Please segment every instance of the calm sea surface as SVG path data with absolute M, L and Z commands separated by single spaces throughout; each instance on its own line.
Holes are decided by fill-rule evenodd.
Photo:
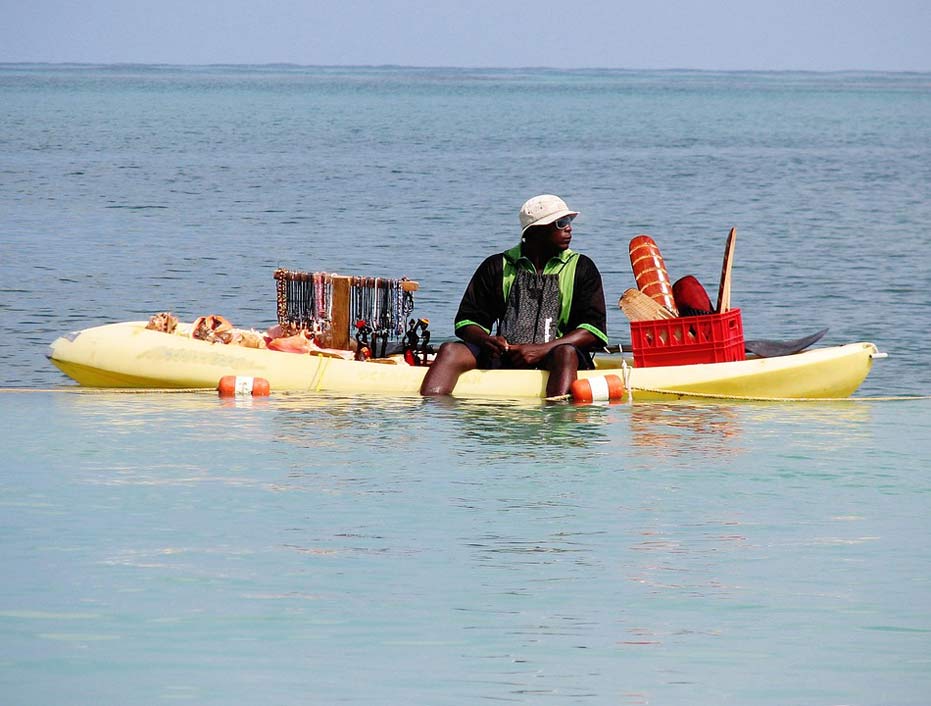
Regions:
M 928 396 L 931 378 L 925 345 L 931 301 L 931 75 L 199 67 L 0 65 L 0 563 L 0 703 L 25 706 L 71 704 L 514 704 L 927 705 L 931 688 L 931 405 Z M 886 352 L 853 401 L 785 404 L 643 404 L 602 407 L 274 394 L 268 400 L 228 403 L 209 393 L 82 392 L 44 359 L 48 342 L 74 329 L 171 310 L 183 319 L 216 312 L 247 328 L 274 323 L 276 267 L 417 279 L 417 312 L 430 318 L 435 339 L 447 338 L 463 285 L 483 257 L 517 243 L 517 208 L 541 191 L 562 194 L 579 211 L 573 247 L 594 257 L 605 279 L 612 341 L 629 340 L 616 299 L 632 282 L 626 242 L 640 232 L 658 240 L 673 278 L 692 273 L 714 292 L 728 228 L 739 230 L 731 301 L 742 309 L 747 338 L 791 339 L 828 326 L 827 344 L 870 339 Z

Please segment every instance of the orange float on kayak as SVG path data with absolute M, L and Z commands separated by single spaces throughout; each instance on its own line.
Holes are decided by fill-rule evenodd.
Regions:
M 222 377 L 219 381 L 217 389 L 220 397 L 252 396 L 253 397 L 267 397 L 270 393 L 270 387 L 269 383 L 266 379 L 242 376 L 234 376 L 230 375 Z
M 570 394 L 573 400 L 577 402 L 612 401 L 623 399 L 625 392 L 625 387 L 620 377 L 616 375 L 607 375 L 576 379 L 570 386 Z
M 647 235 L 638 235 L 629 242 L 629 254 L 634 276 L 639 290 L 643 292 L 678 317 L 678 311 L 674 298 L 672 285 L 662 256 L 658 247 L 653 239 Z

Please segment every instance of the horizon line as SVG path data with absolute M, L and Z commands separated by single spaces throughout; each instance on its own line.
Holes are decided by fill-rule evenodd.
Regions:
M 931 73 L 931 69 L 888 69 L 866 68 L 823 69 L 803 68 L 752 68 L 638 67 L 586 66 L 568 67 L 537 65 L 515 66 L 473 65 L 441 65 L 382 63 L 352 64 L 304 64 L 293 62 L 263 62 L 257 63 L 235 62 L 183 63 L 177 62 L 107 61 L 14 61 L 0 60 L 0 66 L 97 67 L 159 67 L 182 68 L 233 68 L 237 67 L 319 69 L 382 69 L 500 71 L 554 71 L 569 72 L 592 71 L 643 72 L 741 73 L 787 73 L 832 74 L 852 73 L 869 74 L 922 74 Z

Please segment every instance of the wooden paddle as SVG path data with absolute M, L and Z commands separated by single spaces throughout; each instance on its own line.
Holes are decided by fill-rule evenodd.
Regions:
M 651 321 L 676 318 L 675 314 L 640 290 L 631 288 L 626 290 L 619 300 L 618 305 L 630 321 Z
M 718 295 L 716 313 L 725 313 L 730 309 L 731 275 L 736 236 L 736 228 L 732 228 L 729 233 L 726 243 Z

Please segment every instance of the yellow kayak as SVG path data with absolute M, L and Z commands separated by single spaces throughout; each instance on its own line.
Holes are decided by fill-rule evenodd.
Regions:
M 216 388 L 221 378 L 232 375 L 267 379 L 272 391 L 303 391 L 345 394 L 416 395 L 427 368 L 407 365 L 399 357 L 386 362 L 362 362 L 321 355 L 292 353 L 207 342 L 189 337 L 191 324 L 181 324 L 173 335 L 148 329 L 144 320 L 92 327 L 54 340 L 47 355 L 60 370 L 83 386 L 106 388 Z M 667 399 L 671 396 L 706 398 L 715 397 L 768 399 L 777 398 L 843 398 L 852 395 L 869 373 L 873 359 L 881 355 L 873 343 L 862 342 L 819 348 L 787 356 L 707 364 L 638 368 L 620 355 L 598 357 L 596 370 L 580 372 L 580 377 L 594 377 L 612 374 L 622 377 L 634 400 Z M 545 398 L 546 372 L 535 370 L 475 370 L 462 375 L 453 393 L 458 397 L 485 398 Z

